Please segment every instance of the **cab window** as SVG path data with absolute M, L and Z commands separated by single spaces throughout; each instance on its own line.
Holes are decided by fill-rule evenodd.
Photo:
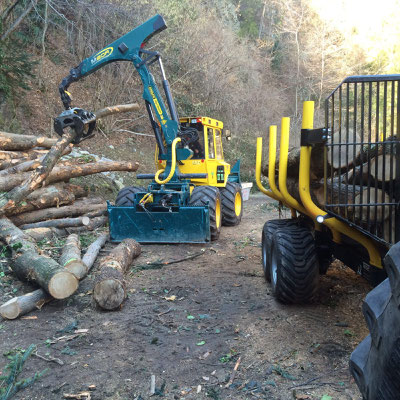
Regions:
M 214 144 L 213 129 L 211 128 L 207 128 L 208 144 L 208 156 L 210 159 L 214 159 L 215 157 Z
M 224 159 L 223 158 L 222 142 L 221 137 L 221 132 L 219 129 L 215 129 L 215 146 L 216 158 L 220 160 Z
M 197 127 L 199 139 L 189 144 L 189 148 L 193 151 L 193 155 L 192 159 L 203 159 L 205 158 L 204 147 L 204 134 L 203 127 L 201 124 L 197 124 L 201 126 Z

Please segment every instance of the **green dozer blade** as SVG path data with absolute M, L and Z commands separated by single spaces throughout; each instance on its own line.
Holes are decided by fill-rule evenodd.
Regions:
M 210 241 L 209 211 L 207 207 L 198 206 L 184 207 L 180 207 L 173 211 L 158 211 L 138 210 L 133 207 L 123 207 L 108 205 L 110 233 L 111 242 L 119 242 L 127 238 L 132 238 L 136 240 L 140 243 L 204 243 Z

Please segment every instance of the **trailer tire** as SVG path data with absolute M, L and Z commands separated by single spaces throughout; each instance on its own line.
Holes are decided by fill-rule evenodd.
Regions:
M 357 347 L 350 356 L 350 370 L 365 400 L 373 400 L 377 399 L 388 400 L 395 400 L 399 398 L 400 388 L 400 272 L 400 242 L 390 248 L 384 260 L 388 278 L 367 294 L 363 306 L 363 311 L 370 333 Z
M 277 219 L 275 220 L 270 220 L 265 223 L 262 232 L 261 248 L 262 256 L 262 264 L 264 275 L 266 281 L 271 282 L 270 267 L 270 255 L 271 251 L 272 239 L 273 235 L 278 228 L 280 228 L 291 225 L 297 225 L 297 219 Z
M 220 234 L 222 220 L 221 203 L 221 196 L 218 188 L 210 186 L 196 186 L 193 190 L 190 198 L 189 205 L 194 206 L 204 206 L 208 204 L 209 209 L 210 223 L 210 232 L 212 241 L 217 240 Z
M 319 274 L 319 266 L 314 237 L 311 232 L 307 227 L 297 226 L 285 226 L 276 230 L 272 238 L 270 270 L 271 282 L 273 294 L 281 303 L 292 304 L 306 303 L 311 301 L 316 293 L 318 288 Z
M 227 226 L 235 226 L 240 224 L 243 212 L 243 200 L 241 191 L 241 187 L 239 183 L 228 182 L 224 188 L 220 188 L 222 207 L 222 225 Z
M 116 206 L 128 207 L 132 207 L 134 204 L 135 194 L 139 192 L 146 192 L 145 188 L 133 186 L 129 186 L 124 188 L 120 190 L 116 198 L 115 203 Z

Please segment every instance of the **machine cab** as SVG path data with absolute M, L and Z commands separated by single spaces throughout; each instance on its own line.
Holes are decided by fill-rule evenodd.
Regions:
M 223 187 L 226 185 L 227 178 L 230 173 L 230 165 L 224 161 L 223 146 L 222 147 L 223 126 L 223 122 L 207 117 L 186 117 L 180 119 L 181 125 L 185 127 L 193 127 L 198 131 L 199 139 L 188 146 L 193 151 L 193 155 L 191 159 L 183 161 L 179 168 L 182 173 L 207 173 L 207 179 L 196 179 L 191 181 L 197 185 L 209 185 Z

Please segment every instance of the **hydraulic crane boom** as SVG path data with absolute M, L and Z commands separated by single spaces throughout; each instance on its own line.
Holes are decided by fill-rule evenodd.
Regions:
M 161 15 L 156 15 L 141 25 L 105 47 L 93 55 L 85 59 L 76 67 L 71 69 L 69 75 L 63 79 L 59 87 L 61 98 L 64 106 L 67 110 L 71 110 L 71 98 L 68 89 L 71 83 L 75 82 L 93 73 L 109 63 L 117 61 L 131 61 L 139 74 L 143 84 L 143 96 L 160 153 L 162 159 L 169 161 L 172 142 L 180 135 L 184 145 L 191 142 L 196 134 L 192 131 L 180 132 L 178 115 L 159 53 L 145 50 L 144 47 L 149 39 L 166 28 L 165 22 Z M 162 82 L 168 106 L 168 112 L 153 76 L 147 67 L 155 62 L 158 62 L 162 77 Z M 176 160 L 184 160 L 191 157 L 191 151 L 186 148 L 178 148 L 176 152 Z M 58 120 L 57 132 L 61 133 L 65 126 L 63 122 L 68 116 L 68 112 L 64 112 L 63 120 Z

